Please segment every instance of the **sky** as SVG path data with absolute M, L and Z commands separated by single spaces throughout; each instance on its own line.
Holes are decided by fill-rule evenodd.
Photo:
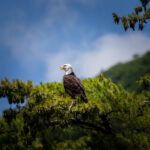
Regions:
M 133 8 L 140 4 L 138 0 L 123 0 L 125 1 L 115 0 L 112 1 L 108 0 L 12 0 L 0 0 L 0 81 L 6 77 L 7 77 L 11 80 L 17 78 L 24 81 L 31 80 L 36 84 L 56 81 L 61 83 L 64 72 L 58 68 L 60 65 L 68 63 L 72 65 L 74 71 L 79 78 L 95 77 L 101 70 L 105 70 L 119 62 L 125 62 L 131 60 L 134 54 L 143 54 L 148 50 L 150 50 L 150 28 L 149 24 L 146 25 L 143 31 L 134 31 L 130 30 L 125 32 L 121 25 L 117 25 L 113 23 L 112 13 L 115 12 L 120 15 L 125 15 L 132 12 Z M 8 106 L 5 99 L 0 100 L 0 110 L 1 110 Z

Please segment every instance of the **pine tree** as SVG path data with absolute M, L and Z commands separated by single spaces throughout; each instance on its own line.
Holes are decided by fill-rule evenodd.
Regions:
M 150 0 L 140 0 L 141 4 L 141 6 L 137 6 L 132 13 L 127 15 L 128 16 L 123 16 L 121 17 L 119 16 L 115 13 L 111 14 L 113 15 L 113 19 L 116 24 L 119 24 L 120 22 L 120 20 L 123 26 L 125 31 L 129 29 L 130 28 L 134 31 L 137 23 L 138 27 L 138 29 L 141 30 L 143 30 L 145 24 L 147 24 L 147 23 L 150 18 L 150 8 L 148 7 L 147 7 L 150 1 Z
M 3 112 L 3 116 L 0 121 L 0 147 L 2 150 L 11 148 L 12 149 L 56 149 L 87 149 L 92 149 L 96 150 L 101 149 L 107 150 L 122 149 L 149 149 L 150 145 L 149 137 L 150 131 L 150 119 L 149 115 L 150 111 L 149 103 L 150 97 L 149 87 L 150 81 L 148 75 L 141 78 L 139 82 L 140 85 L 145 87 L 143 91 L 139 94 L 133 93 L 129 93 L 120 86 L 115 85 L 110 79 L 106 79 L 101 74 L 97 77 L 83 80 L 88 100 L 88 104 L 86 105 L 76 96 L 75 103 L 69 111 L 69 107 L 73 100 L 64 90 L 62 83 L 47 83 L 34 86 L 31 81 L 25 82 L 18 80 L 14 80 L 11 82 L 7 79 L 0 81 L 0 96 L 8 99 L 9 103 L 17 103 L 16 109 L 8 109 Z M 18 105 L 23 101 L 27 103 L 21 108 Z

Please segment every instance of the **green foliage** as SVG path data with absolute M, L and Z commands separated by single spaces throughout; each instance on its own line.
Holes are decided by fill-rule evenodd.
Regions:
M 21 150 L 25 150 L 25 148 L 22 141 L 23 141 L 21 132 L 23 131 L 21 131 L 23 124 L 23 123 L 19 116 L 14 120 L 14 119 L 10 122 L 9 123 L 3 119 L 1 117 L 0 122 L 0 149 L 3 150 L 17 150 L 15 149 Z
M 120 84 L 126 89 L 129 91 L 135 91 L 139 92 L 141 91 L 143 86 L 142 87 L 138 86 L 137 80 L 140 80 L 140 77 L 145 75 L 146 74 L 150 74 L 150 52 L 148 52 L 141 57 L 135 55 L 133 60 L 129 62 L 122 64 L 120 63 L 112 67 L 108 70 L 107 71 L 103 71 L 103 75 L 108 78 L 111 78 L 114 83 Z
M 68 141 L 58 143 L 57 147 L 56 145 L 56 150 L 61 150 L 59 149 L 66 150 L 78 150 L 76 149 L 81 150 L 91 150 L 91 148 L 87 146 L 87 142 L 89 142 L 90 138 L 88 137 L 80 137 L 82 138 L 78 138 L 80 139 L 75 141 L 67 140 Z
M 146 90 L 150 90 L 150 76 L 148 75 L 143 76 L 145 77 L 141 77 L 140 81 L 138 82 L 140 85 L 141 86 Z
M 143 91 L 137 95 L 135 93 L 131 94 L 126 91 L 121 87 L 111 82 L 111 80 L 104 78 L 101 73 L 98 77 L 83 80 L 83 82 L 88 100 L 87 104 L 80 101 L 79 97 L 72 99 L 69 95 L 65 93 L 62 83 L 48 83 L 35 86 L 28 81 L 27 83 L 17 80 L 11 82 L 8 80 L 2 80 L 0 85 L 1 97 L 6 97 L 8 98 L 15 94 L 13 103 L 19 102 L 21 103 L 17 96 L 18 95 L 22 98 L 26 99 L 26 103 L 24 107 L 6 110 L 3 112 L 3 116 L 0 120 L 0 149 L 5 150 L 9 149 L 32 150 L 48 150 L 50 149 L 55 150 L 59 149 L 64 150 L 74 150 L 78 149 L 93 150 L 97 150 L 101 149 L 105 150 L 136 149 L 142 150 L 149 149 L 150 145 L 149 137 L 150 131 L 150 109 L 149 105 L 150 93 L 147 89 L 150 77 L 148 75 L 144 77 L 139 81 L 140 85 L 144 86 L 146 90 Z M 70 110 L 69 108 L 73 100 L 75 102 Z M 20 84 L 22 85 L 20 89 Z
M 25 83 L 23 81 L 16 79 L 12 81 L 12 83 L 10 83 L 10 82 L 6 77 L 6 79 L 1 81 L 0 84 L 0 97 L 7 97 L 8 99 L 9 104 L 16 103 L 24 103 L 24 101 L 29 94 L 31 89 L 32 89 L 33 86 L 32 81 L 27 81 L 29 82 Z
M 136 24 L 138 24 L 138 28 L 139 30 L 143 30 L 144 26 L 150 18 L 150 8 L 146 8 L 147 5 L 148 7 L 148 2 L 149 4 L 150 0 L 140 0 L 142 5 L 140 6 L 136 6 L 138 7 L 134 8 L 134 12 L 131 12 L 133 13 L 126 15 L 128 16 L 123 16 L 121 17 L 119 16 L 115 13 L 111 14 L 113 15 L 113 19 L 115 23 L 119 24 L 119 23 L 121 19 L 121 22 L 123 26 L 125 31 L 129 29 L 127 28 L 132 28 L 130 29 L 135 30 Z
M 140 0 L 142 4 L 142 5 L 146 11 L 146 7 L 150 1 L 150 0 Z

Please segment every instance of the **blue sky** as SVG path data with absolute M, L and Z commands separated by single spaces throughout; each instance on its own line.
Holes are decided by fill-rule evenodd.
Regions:
M 148 23 L 142 32 L 134 32 L 130 30 L 127 32 L 124 31 L 121 25 L 117 25 L 113 23 L 112 12 L 115 12 L 121 15 L 131 13 L 134 7 L 140 4 L 138 0 L 123 0 L 125 1 L 115 0 L 112 1 L 108 0 L 12 0 L 1 0 L 0 3 L 0 79 L 7 77 L 10 79 L 18 78 L 25 81 L 29 80 L 33 80 L 36 85 L 41 81 L 45 83 L 46 82 L 61 81 L 64 72 L 59 70 L 59 66 L 65 63 L 71 63 L 76 74 L 81 78 L 92 77 L 102 70 L 106 69 L 118 62 L 124 62 L 130 60 L 135 53 L 142 54 L 146 52 L 150 47 L 150 27 Z M 7 107 L 6 102 L 1 100 L 0 103 L 0 109 Z

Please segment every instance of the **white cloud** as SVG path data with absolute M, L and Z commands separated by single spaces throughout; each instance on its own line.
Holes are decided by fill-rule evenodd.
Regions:
M 121 35 L 113 34 L 109 34 L 105 35 L 90 43 L 85 44 L 88 46 L 80 48 L 83 51 L 77 51 L 71 47 L 66 50 L 66 48 L 65 48 L 57 54 L 47 58 L 47 65 L 48 71 L 47 69 L 46 77 L 48 81 L 61 81 L 63 73 L 65 72 L 63 72 L 59 70 L 59 66 L 65 63 L 70 63 L 73 67 L 76 74 L 80 77 L 93 77 L 103 69 L 106 69 L 115 64 L 119 62 L 125 62 L 132 59 L 133 55 L 136 54 L 140 54 L 140 55 L 144 53 L 148 50 L 150 50 L 150 37 L 146 36 L 145 34 L 139 33 L 131 33 L 129 34 Z
M 64 72 L 59 70 L 59 66 L 65 63 L 70 63 L 73 67 L 76 74 L 80 77 L 91 77 L 96 75 L 101 69 L 106 69 L 114 64 L 118 62 L 124 62 L 131 59 L 134 53 L 143 54 L 146 50 L 150 49 L 150 37 L 142 33 L 133 33 L 121 35 L 113 34 L 108 34 L 98 38 L 92 41 L 87 40 L 88 38 L 87 34 L 93 34 L 89 30 L 86 35 L 83 36 L 85 39 L 79 43 L 76 50 L 74 45 L 73 32 L 77 27 L 81 35 L 80 29 L 82 30 L 79 20 L 80 15 L 79 12 L 72 9 L 68 5 L 67 0 L 54 0 L 50 1 L 46 0 L 40 0 L 37 7 L 40 7 L 40 5 L 44 5 L 46 7 L 42 18 L 39 17 L 38 21 L 30 23 L 22 22 L 15 20 L 6 25 L 5 28 L 1 28 L 0 32 L 2 32 L 0 39 L 3 44 L 10 49 L 14 58 L 18 60 L 19 63 L 23 64 L 23 67 L 29 68 L 28 67 L 32 68 L 39 63 L 45 64 L 47 71 L 45 74 L 45 81 L 61 81 Z M 64 36 L 71 33 L 70 37 L 73 38 L 69 41 L 66 41 L 60 44 L 58 40 L 59 38 L 59 34 L 58 29 Z M 90 5 L 97 2 L 97 0 L 91 1 L 93 0 L 78 0 L 78 2 Z M 55 29 L 55 25 L 58 26 Z M 58 45 L 58 48 L 54 47 Z
M 53 49 L 54 45 L 52 44 L 57 42 L 59 35 L 57 30 L 58 28 L 61 32 L 65 32 L 65 34 L 69 33 L 73 28 L 76 23 L 78 15 L 78 13 L 70 9 L 67 5 L 67 1 L 65 0 L 54 0 L 48 1 L 50 0 L 46 0 L 42 1 L 38 1 L 38 3 L 34 3 L 39 7 L 44 4 L 45 12 L 42 18 L 39 18 L 38 22 L 36 21 L 31 21 L 31 25 L 29 22 L 25 22 L 24 19 L 20 20 L 21 16 L 17 21 L 16 17 L 12 14 L 10 14 L 10 18 L 15 18 L 13 21 L 8 21 L 4 27 L 0 29 L 1 36 L 0 37 L 0 43 L 6 46 L 11 52 L 13 57 L 22 63 L 23 65 L 28 67 L 28 66 L 38 62 L 39 61 L 43 61 L 46 53 L 46 51 L 52 51 L 50 52 L 55 51 L 55 47 L 54 50 Z M 16 14 L 24 14 L 24 16 L 26 16 L 26 12 L 24 12 L 17 10 Z M 54 27 L 58 25 L 61 27 Z M 67 12 L 69 11 L 70 13 Z

